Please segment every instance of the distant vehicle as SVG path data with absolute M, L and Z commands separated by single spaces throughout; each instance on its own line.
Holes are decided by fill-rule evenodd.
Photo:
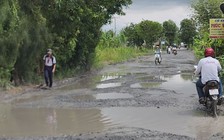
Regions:
M 181 42 L 180 45 L 180 47 L 187 48 L 189 46 L 183 42 Z
M 180 44 L 180 47 L 185 47 L 185 45 L 182 41 Z

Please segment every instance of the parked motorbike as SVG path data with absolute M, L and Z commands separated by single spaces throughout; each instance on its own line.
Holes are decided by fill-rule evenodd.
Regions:
M 162 59 L 159 53 L 155 53 L 155 63 L 156 65 L 161 63 Z

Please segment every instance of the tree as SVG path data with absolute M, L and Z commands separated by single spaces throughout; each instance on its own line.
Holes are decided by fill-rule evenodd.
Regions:
M 208 32 L 209 28 L 209 20 L 212 18 L 218 18 L 222 17 L 222 13 L 220 9 L 220 3 L 224 2 L 222 1 L 224 0 L 197 0 L 192 2 L 191 6 L 193 10 L 193 15 L 192 17 L 195 21 L 197 28 L 198 26 L 199 32 L 201 29 L 202 33 L 203 31 Z
M 209 37 L 209 20 L 213 18 L 221 18 L 222 16 L 223 15 L 221 10 L 220 9 L 220 4 L 224 1 L 220 0 L 199 0 L 192 2 L 191 6 L 193 10 L 193 14 L 192 17 L 194 21 L 197 24 L 195 24 L 198 31 L 198 34 L 196 38 L 195 43 L 196 41 L 198 46 L 195 47 L 200 47 L 204 45 L 204 44 L 208 44 L 205 46 L 215 46 L 217 47 L 217 51 L 216 54 L 221 55 L 224 50 L 222 46 L 223 46 L 223 39 L 218 39 L 214 40 L 210 38 Z
M 21 24 L 20 24 L 18 15 L 20 14 L 18 12 L 17 1 L 13 1 L 3 0 L 0 3 L 0 17 L 1 15 L 0 22 L 0 36 L 1 34 L 0 43 L 0 86 L 6 87 L 9 80 L 10 80 L 11 74 L 14 68 L 14 65 L 18 56 L 19 45 L 20 39 L 19 28 Z
M 169 44 L 170 45 L 172 45 L 174 42 L 175 38 L 177 34 L 178 27 L 176 25 L 174 21 L 170 20 L 163 22 L 163 32 L 165 37 Z
M 154 45 L 152 44 L 159 40 L 159 37 L 160 39 L 162 33 L 162 29 L 163 29 L 161 24 L 157 22 L 146 20 L 141 22 L 137 25 L 136 29 L 137 27 L 137 32 L 141 39 L 142 38 L 146 43 L 146 44 L 148 47 Z
M 16 34 L 17 40 L 17 44 L 19 45 L 18 54 L 15 64 L 14 63 L 13 78 L 16 86 L 17 85 L 27 82 L 31 82 L 36 81 L 39 77 L 41 71 L 42 61 L 42 53 L 45 49 L 45 48 L 51 44 L 51 41 L 49 33 L 46 24 L 46 19 L 42 16 L 40 8 L 41 2 L 42 1 L 28 1 L 24 2 L 23 0 L 18 0 L 17 6 L 18 8 L 18 18 L 20 25 L 17 32 L 19 34 Z
M 192 45 L 194 40 L 195 34 L 196 36 L 196 27 L 193 21 L 189 19 L 184 19 L 181 21 L 180 28 L 180 37 L 181 41 L 189 45 Z
M 87 0 L 75 0 L 71 1 L 48 1 L 43 10 L 45 11 L 44 14 L 47 18 L 49 22 L 48 21 L 48 26 L 50 30 L 54 35 L 54 42 L 53 46 L 57 49 L 57 53 L 59 58 L 59 62 L 63 68 L 69 67 L 70 68 L 76 68 L 81 67 L 79 68 L 89 69 L 94 58 L 95 53 L 95 49 L 100 39 L 101 33 L 101 27 L 106 23 L 110 22 L 112 16 L 115 14 L 121 15 L 124 14 L 122 10 L 124 6 L 131 4 L 131 0 L 119 0 L 121 1 L 113 0 L 108 0 L 104 1 L 98 0 L 91 1 Z
M 130 26 L 127 27 L 122 30 L 124 31 L 122 31 L 127 38 L 128 46 L 141 46 L 144 42 L 144 41 L 139 35 L 137 31 L 136 24 L 131 23 Z

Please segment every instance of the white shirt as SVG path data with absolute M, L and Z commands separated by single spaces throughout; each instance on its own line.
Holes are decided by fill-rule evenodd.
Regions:
M 157 54 L 161 54 L 162 52 L 160 48 L 159 48 L 155 50 L 156 55 Z
M 44 55 L 43 59 L 45 62 L 45 66 L 53 66 L 53 64 L 56 64 L 56 58 L 54 56 L 50 57 L 46 55 Z M 52 60 L 52 58 L 53 58 L 53 59 Z
M 222 69 L 220 64 L 218 60 L 214 58 L 210 57 L 205 57 L 207 58 L 203 58 L 199 61 L 195 74 L 198 75 L 200 74 L 201 76 L 201 81 L 203 84 L 207 84 L 205 83 L 210 80 L 215 80 L 219 81 L 218 72 Z

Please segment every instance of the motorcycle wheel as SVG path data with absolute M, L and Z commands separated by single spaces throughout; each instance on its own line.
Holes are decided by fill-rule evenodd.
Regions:
M 158 58 L 155 58 L 155 64 L 157 65 L 159 61 Z
M 159 64 L 161 64 L 162 60 L 162 58 L 159 59 L 161 60 L 158 59 Z
M 213 117 L 217 117 L 218 116 L 217 113 L 217 103 L 218 101 L 217 100 L 213 100 L 212 103 L 211 109 L 212 111 Z

